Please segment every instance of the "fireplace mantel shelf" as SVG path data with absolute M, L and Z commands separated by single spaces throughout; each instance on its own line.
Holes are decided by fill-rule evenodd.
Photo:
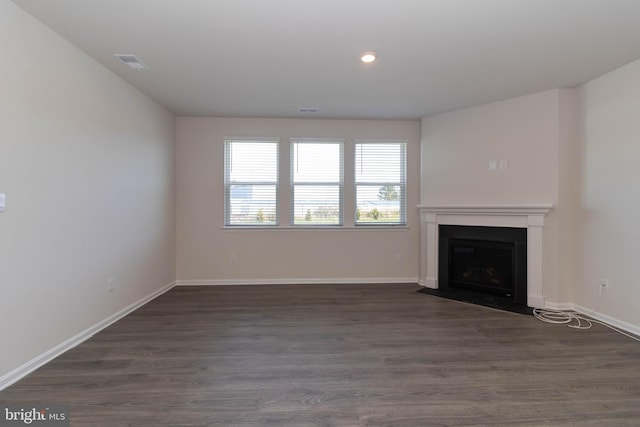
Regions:
M 444 214 L 446 213 L 453 214 L 465 214 L 488 215 L 546 215 L 554 205 L 551 204 L 528 204 L 524 205 L 417 205 L 418 209 L 425 212 Z
M 469 205 L 425 205 L 417 205 L 421 215 L 421 237 L 420 282 L 423 286 L 434 289 L 438 289 L 438 263 L 437 247 L 439 236 L 438 226 L 443 225 L 462 225 L 475 226 L 527 228 L 527 306 L 532 307 L 544 307 L 543 282 L 543 229 L 546 215 L 553 208 L 552 204 Z

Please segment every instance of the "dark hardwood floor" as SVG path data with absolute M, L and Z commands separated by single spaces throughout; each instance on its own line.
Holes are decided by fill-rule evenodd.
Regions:
M 71 405 L 71 426 L 528 426 L 640 426 L 640 344 L 599 325 L 583 331 L 542 323 L 531 316 L 509 313 L 417 293 L 418 285 L 337 285 L 193 287 L 177 287 L 0 393 L 0 402 L 58 403 Z

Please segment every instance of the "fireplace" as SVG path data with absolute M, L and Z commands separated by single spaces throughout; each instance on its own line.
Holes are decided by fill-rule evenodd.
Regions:
M 527 230 L 523 228 L 439 225 L 438 257 L 438 280 L 440 293 L 471 302 L 502 308 L 507 308 L 514 305 L 526 307 L 527 303 Z
M 552 208 L 552 204 L 528 205 L 419 205 L 421 219 L 419 284 L 423 286 L 424 293 L 437 293 L 441 291 L 439 268 L 440 264 L 439 249 L 439 236 L 440 226 L 448 225 L 482 227 L 493 227 L 516 228 L 526 230 L 526 307 L 545 308 L 545 301 L 543 283 L 543 230 L 546 216 Z M 463 292 L 460 288 L 455 292 Z

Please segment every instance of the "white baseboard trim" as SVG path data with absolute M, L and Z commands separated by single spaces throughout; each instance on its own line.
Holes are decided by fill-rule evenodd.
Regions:
M 424 286 L 431 289 L 438 289 L 438 280 L 434 278 L 429 278 L 429 277 L 424 280 Z
M 176 284 L 175 282 L 165 286 L 121 310 L 52 348 L 26 363 L 0 377 L 0 392 L 47 363 L 90 338 L 97 333 L 144 305 L 173 288 Z
M 619 329 L 640 337 L 640 327 L 599 312 L 590 309 L 573 303 L 560 303 L 546 302 L 545 308 L 548 308 L 558 310 L 572 310 L 585 315 Z
M 574 305 L 576 311 L 589 316 L 595 319 L 637 336 L 640 337 L 640 326 L 634 325 L 602 313 L 595 311 L 589 309 L 578 305 Z
M 539 308 L 546 307 L 544 297 L 541 295 L 535 295 L 529 294 L 527 297 L 527 305 L 530 307 L 535 308 Z
M 177 280 L 176 286 L 217 286 L 240 285 L 274 285 L 295 284 L 299 285 L 314 284 L 385 284 L 418 283 L 417 277 L 387 277 L 383 278 L 328 278 L 268 279 L 221 279 L 199 280 Z
M 547 308 L 553 310 L 560 310 L 562 311 L 571 310 L 578 311 L 576 310 L 575 309 L 575 305 L 571 303 L 560 303 L 545 301 L 544 309 L 545 308 Z

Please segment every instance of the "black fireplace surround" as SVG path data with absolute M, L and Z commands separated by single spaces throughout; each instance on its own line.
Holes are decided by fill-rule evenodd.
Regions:
M 522 228 L 466 226 L 439 225 L 438 258 L 438 294 L 469 302 L 505 309 L 517 308 L 511 311 L 527 312 L 527 230 Z

